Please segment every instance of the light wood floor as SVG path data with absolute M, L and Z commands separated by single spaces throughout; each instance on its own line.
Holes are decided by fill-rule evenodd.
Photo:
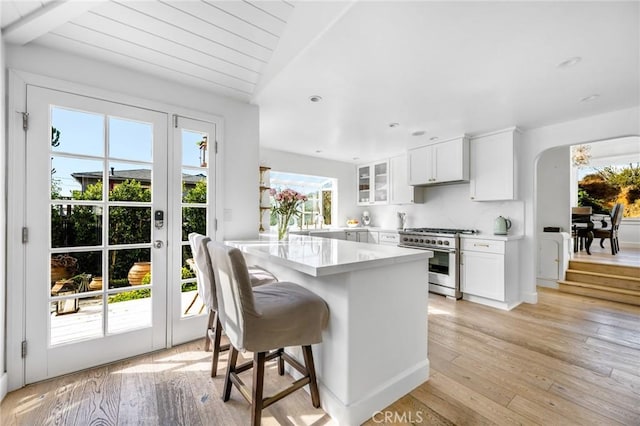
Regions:
M 375 416 L 368 424 L 415 424 L 436 425 L 515 424 L 567 425 L 571 424 L 640 425 L 640 308 L 632 306 L 540 289 L 538 305 L 521 305 L 510 313 L 463 301 L 453 302 L 434 295 L 430 295 L 429 338 L 430 380 Z M 225 404 L 219 399 L 223 378 L 210 379 L 207 373 L 210 354 L 202 352 L 199 342 L 26 387 L 7 396 L 0 407 L 0 425 L 78 424 L 243 425 L 249 422 L 248 405 L 234 389 L 231 401 Z M 307 393 L 299 391 L 264 411 L 263 424 L 304 425 L 333 424 L 332 420 L 320 410 L 313 409 Z M 272 366 L 266 383 L 271 390 L 282 381 Z M 224 371 L 225 354 L 219 372 Z

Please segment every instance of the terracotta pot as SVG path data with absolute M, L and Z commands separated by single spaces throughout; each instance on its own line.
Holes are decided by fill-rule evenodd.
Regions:
M 71 273 L 63 266 L 59 266 L 51 265 L 51 282 L 55 282 L 69 277 L 71 276 Z
M 94 291 L 101 290 L 103 286 L 103 284 L 102 277 L 94 277 L 90 283 L 89 286 L 89 290 Z
M 142 284 L 142 281 L 145 275 L 151 271 L 151 262 L 135 262 L 131 268 L 128 273 L 128 280 L 131 285 L 138 285 Z

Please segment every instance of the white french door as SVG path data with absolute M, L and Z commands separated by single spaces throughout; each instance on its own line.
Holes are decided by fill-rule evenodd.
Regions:
M 186 234 L 195 231 L 211 235 L 214 195 L 209 163 L 210 142 L 215 140 L 215 124 L 177 117 L 172 127 L 165 113 L 39 87 L 27 85 L 27 102 L 29 121 L 26 143 L 26 226 L 30 235 L 25 251 L 25 330 L 28 352 L 25 361 L 25 382 L 29 383 L 162 348 L 204 335 L 205 316 L 195 292 L 195 279 L 189 267 L 190 254 Z
M 170 169 L 178 172 L 171 173 L 170 186 L 170 194 L 181 194 L 180 198 L 171 203 L 170 217 L 177 217 L 182 226 L 171 227 L 170 241 L 178 242 L 172 245 L 171 258 L 174 274 L 169 281 L 172 301 L 170 312 L 171 324 L 171 340 L 173 345 L 204 337 L 208 312 L 197 294 L 195 275 L 189 265 L 192 255 L 188 239 L 189 233 L 194 232 L 215 237 L 215 210 L 214 205 L 215 195 L 214 174 L 216 143 L 216 127 L 214 123 L 176 116 L 173 122 L 173 134 L 174 154 L 170 160 Z

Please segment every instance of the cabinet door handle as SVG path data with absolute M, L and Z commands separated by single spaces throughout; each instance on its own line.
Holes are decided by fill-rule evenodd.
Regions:
M 488 248 L 489 246 L 489 244 L 486 244 L 474 243 L 474 247 L 484 247 Z

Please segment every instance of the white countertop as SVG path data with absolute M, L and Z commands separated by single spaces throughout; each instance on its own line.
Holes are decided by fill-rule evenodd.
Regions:
M 521 235 L 496 235 L 486 233 L 488 234 L 461 234 L 459 238 L 466 239 L 479 239 L 490 240 L 505 241 L 509 241 L 523 239 L 525 235 L 519 234 Z
M 276 236 L 266 234 L 260 236 L 259 240 L 225 241 L 225 244 L 238 248 L 242 251 L 259 258 L 263 258 L 312 276 L 321 276 L 353 271 L 380 267 L 387 265 L 421 260 L 426 261 L 433 256 L 433 252 L 426 250 L 407 249 L 394 246 L 371 244 L 357 242 L 290 234 L 286 240 L 278 241 Z
M 395 229 L 390 229 L 378 227 L 370 226 L 359 226 L 357 227 L 343 227 L 317 228 L 304 229 L 300 230 L 299 229 L 288 231 L 292 234 L 296 234 L 305 235 L 309 233 L 338 232 L 347 231 L 368 231 L 379 232 L 398 233 L 399 230 Z

